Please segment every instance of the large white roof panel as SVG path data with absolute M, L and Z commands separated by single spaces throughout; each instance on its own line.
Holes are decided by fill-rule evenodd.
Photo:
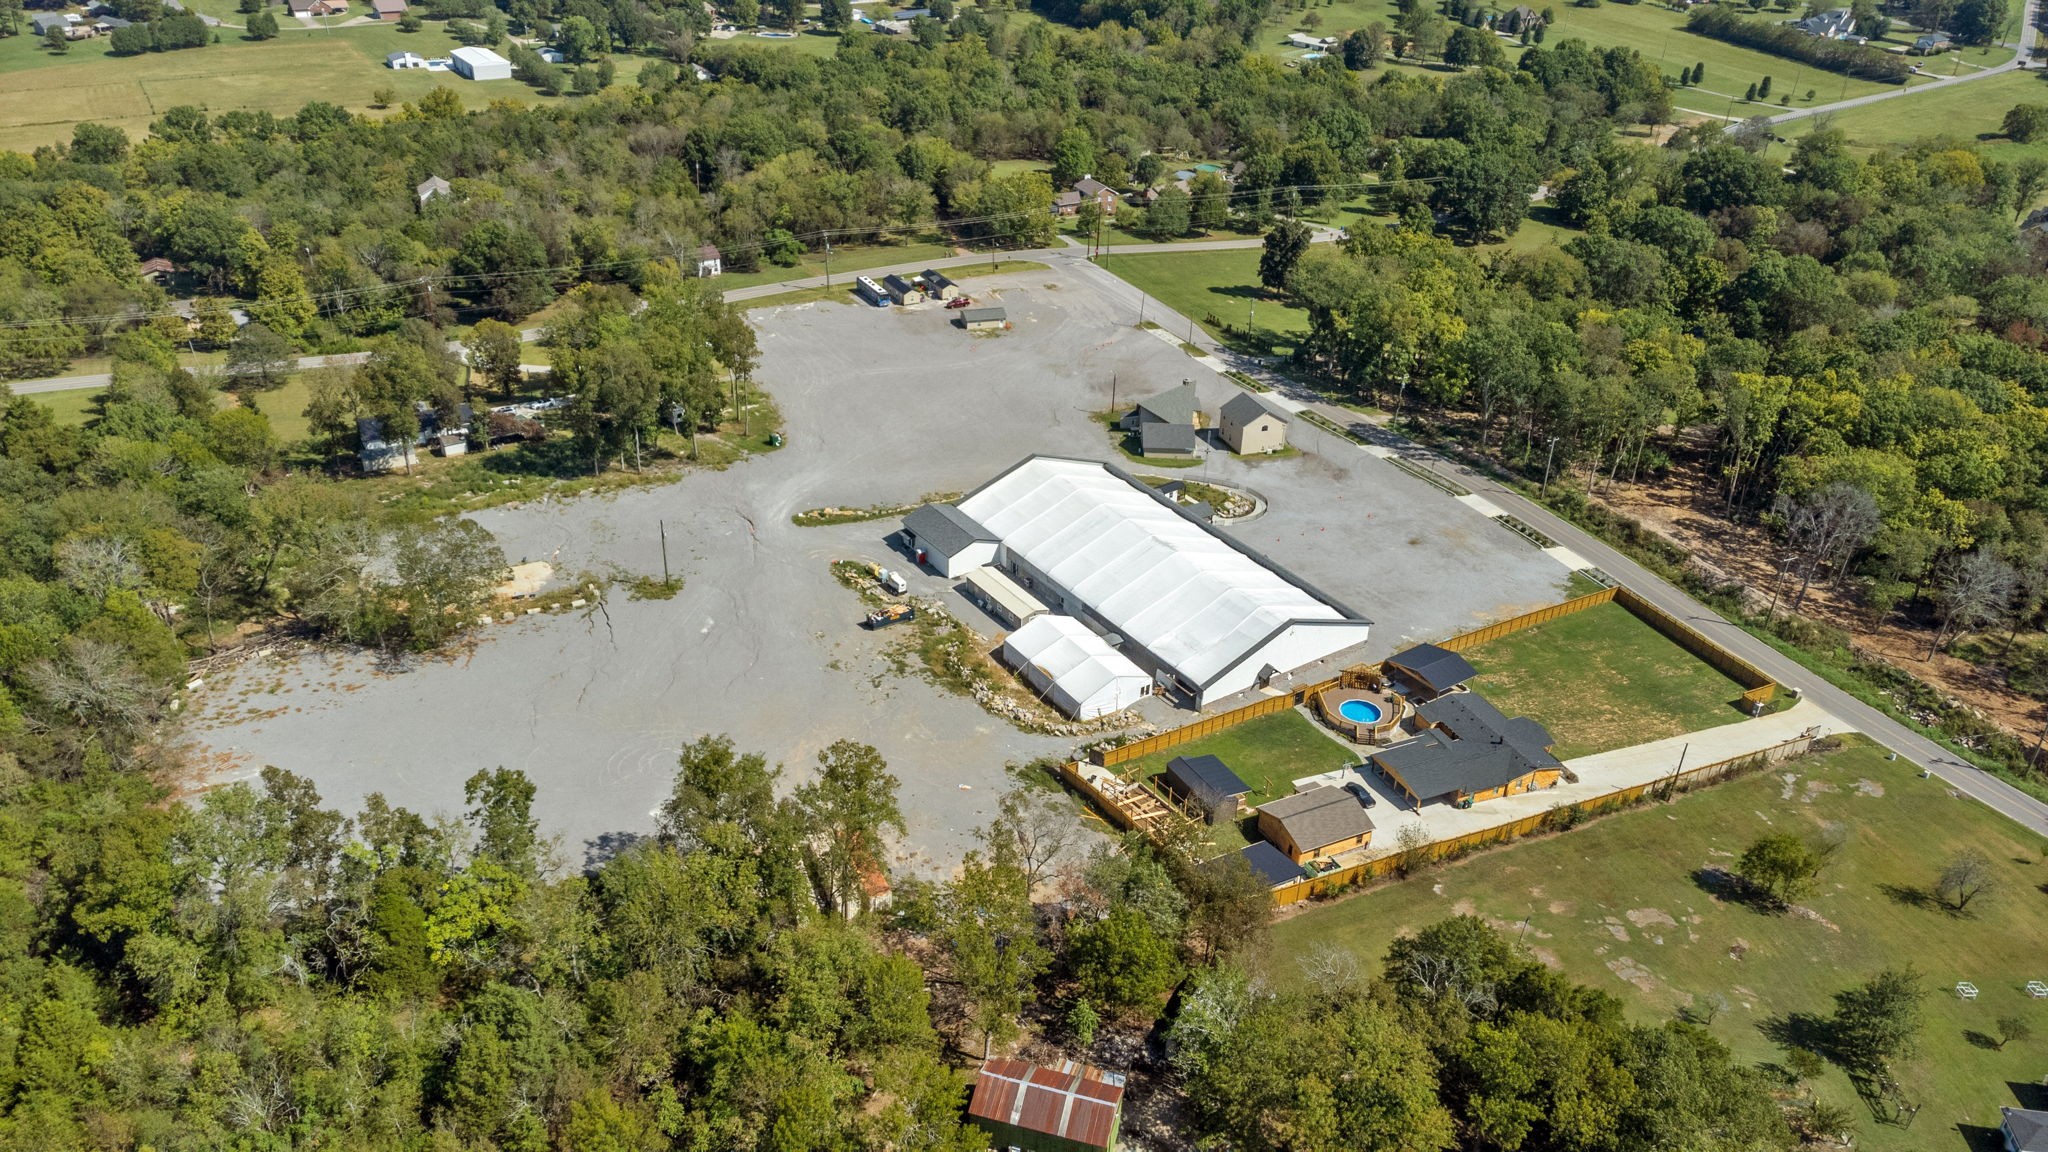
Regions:
M 1033 456 L 960 501 L 960 509 L 1001 539 L 1010 553 L 1041 572 L 1190 683 L 1204 685 L 1239 662 L 1286 624 L 1308 621 L 1357 622 L 1354 618 L 1181 514 L 1132 481 L 1097 462 Z

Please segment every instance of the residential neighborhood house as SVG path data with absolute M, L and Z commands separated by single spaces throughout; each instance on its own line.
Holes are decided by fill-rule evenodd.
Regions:
M 380 21 L 395 22 L 404 16 L 408 8 L 406 0 L 371 0 L 370 8 L 373 18 Z
M 695 258 L 695 275 L 700 278 L 710 278 L 720 276 L 723 271 L 721 250 L 714 245 L 707 245 L 698 248 Z
M 1856 25 L 1850 8 L 1838 8 L 1811 16 L 1796 22 L 1795 26 L 1811 35 L 1825 39 L 1836 40 L 1846 39 L 1854 34 Z

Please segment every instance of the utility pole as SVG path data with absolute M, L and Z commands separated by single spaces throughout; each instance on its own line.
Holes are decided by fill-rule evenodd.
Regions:
M 671 582 L 671 578 L 668 554 L 666 545 L 665 522 L 658 520 L 664 573 L 664 584 Z
M 1548 448 L 1544 476 L 1540 492 L 1540 496 L 1547 498 L 1547 488 L 1550 479 L 1555 447 L 1560 437 L 1553 436 L 1548 439 Z
M 825 243 L 825 287 L 829 290 L 831 287 L 831 271 L 830 264 L 832 253 L 831 244 L 828 236 Z

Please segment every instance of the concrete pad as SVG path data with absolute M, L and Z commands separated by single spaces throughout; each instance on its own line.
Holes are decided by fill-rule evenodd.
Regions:
M 1653 782 L 1686 767 L 1697 767 L 1756 753 L 1800 736 L 1811 727 L 1817 736 L 1853 731 L 1842 720 L 1808 701 L 1778 713 L 1631 747 L 1573 759 L 1565 762 L 1580 782 L 1564 782 L 1551 789 L 1477 803 L 1467 810 L 1436 802 L 1416 811 L 1404 800 L 1390 805 L 1385 787 L 1373 787 L 1383 802 L 1372 810 L 1376 830 L 1370 847 L 1338 858 L 1340 864 L 1352 864 L 1395 854 L 1403 827 L 1420 824 L 1434 843 L 1505 825 L 1556 808 L 1602 797 L 1623 789 Z
M 1569 548 L 1560 546 L 1543 549 L 1544 554 L 1561 564 L 1569 571 L 1578 571 L 1594 567 L 1590 562 Z
M 1497 517 L 1504 514 L 1502 509 L 1484 497 L 1474 494 L 1469 494 L 1455 498 L 1459 502 L 1489 518 Z

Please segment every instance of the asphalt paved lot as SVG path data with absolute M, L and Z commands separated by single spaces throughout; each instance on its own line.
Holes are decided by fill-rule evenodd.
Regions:
M 890 670 L 881 654 L 889 636 L 861 631 L 855 599 L 831 579 L 829 560 L 852 556 L 892 561 L 893 520 L 806 530 L 789 523 L 804 508 L 906 501 L 932 491 L 966 491 L 1032 451 L 1115 458 L 1092 413 L 1135 398 L 1194 377 L 1213 412 L 1235 389 L 1132 321 L 1094 282 L 1062 272 L 1028 272 L 976 282 L 983 291 L 1000 285 L 1015 328 L 1001 335 L 967 335 L 941 311 L 892 311 L 826 303 L 757 311 L 763 359 L 756 379 L 783 407 L 789 447 L 729 468 L 615 496 L 494 509 L 477 515 L 513 560 L 552 559 L 559 573 L 659 574 L 659 523 L 666 522 L 671 564 L 688 582 L 674 600 L 634 602 L 618 591 L 601 610 L 494 625 L 470 651 L 385 671 L 366 658 L 322 653 L 249 665 L 196 694 L 189 732 L 235 780 L 272 763 L 313 778 L 328 802 L 351 811 L 370 791 L 425 813 L 460 813 L 462 781 L 482 767 L 522 768 L 538 785 L 537 814 L 574 865 L 647 830 L 671 782 L 676 746 L 702 733 L 722 733 L 787 765 L 787 784 L 802 779 L 822 747 L 843 736 L 876 744 L 899 777 L 910 830 L 903 863 L 920 872 L 949 872 L 1006 784 L 1004 764 L 1070 750 L 1073 740 L 1022 734 L 967 701 Z M 1268 498 L 1272 510 L 1232 531 L 1377 622 L 1369 656 L 1556 599 L 1566 574 L 1560 566 L 1482 516 L 1378 460 L 1347 450 L 1338 462 L 1313 454 L 1249 464 L 1218 455 L 1180 474 L 1246 485 Z M 937 577 L 913 575 L 920 592 L 938 592 Z M 1322 435 L 1304 427 L 1302 448 Z

